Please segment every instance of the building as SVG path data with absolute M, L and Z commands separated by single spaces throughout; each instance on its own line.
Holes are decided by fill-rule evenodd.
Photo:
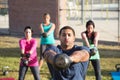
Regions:
M 51 22 L 54 22 L 55 23 L 57 28 L 56 29 L 55 33 L 56 35 L 58 31 L 57 31 L 59 28 L 58 23 L 59 25 L 58 20 L 58 0 L 34 0 L 35 1 L 31 0 L 8 0 L 9 10 L 9 26 L 10 26 L 9 28 L 10 34 L 17 34 L 15 33 L 19 34 L 23 33 L 23 30 L 25 26 L 31 26 L 35 32 L 33 33 L 38 35 L 40 34 L 39 29 L 39 24 L 43 21 L 42 19 L 42 15 L 47 12 L 48 13 L 50 13 L 51 17 Z
M 120 41 L 120 0 L 51 0 L 28 0 L 0 0 L 0 32 L 7 26 L 9 26 L 8 29 L 9 34 L 20 35 L 23 33 L 23 28 L 26 26 L 32 26 L 35 32 L 34 34 L 37 35 L 41 34 L 40 33 L 38 28 L 40 23 L 42 22 L 42 17 L 43 13 L 48 12 L 51 14 L 51 21 L 55 23 L 56 25 L 55 35 L 57 38 L 59 30 L 62 26 L 67 25 L 72 26 L 78 34 L 76 36 L 80 38 L 80 32 L 82 32 L 84 30 L 85 22 L 90 19 L 94 20 L 94 21 L 96 24 L 97 28 L 96 28 L 101 34 L 100 39 L 103 40 L 109 40 Z M 111 36 L 110 37 L 107 35 L 111 34 Z M 111 31 L 112 29 L 112 33 Z

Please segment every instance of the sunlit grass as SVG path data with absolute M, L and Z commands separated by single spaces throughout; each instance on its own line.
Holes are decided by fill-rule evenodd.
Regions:
M 0 78 L 8 77 L 12 77 L 16 79 L 17 80 L 18 78 L 19 61 L 20 57 L 20 51 L 18 43 L 20 38 L 22 37 L 5 36 L 0 36 Z M 109 45 L 99 44 L 99 46 L 98 46 L 101 58 L 100 60 L 101 64 L 102 76 L 102 80 L 111 80 L 111 77 L 110 72 L 112 71 L 116 71 L 115 66 L 115 65 L 119 63 L 120 65 L 120 46 L 116 45 Z M 50 76 L 49 71 L 45 62 L 44 60 L 44 63 L 40 72 L 40 76 L 42 79 L 43 80 L 49 80 L 50 78 Z M 86 75 L 86 80 L 95 80 L 94 71 L 93 73 L 93 68 L 90 63 L 88 68 L 87 77 Z M 9 66 L 9 69 L 11 72 L 5 76 L 2 75 L 2 68 L 5 66 Z M 25 80 L 34 80 L 30 70 L 30 68 L 25 78 Z M 38 42 L 38 53 L 39 53 L 39 38 L 36 38 Z M 38 58 L 39 58 L 39 54 L 38 54 Z
M 116 50 L 120 50 L 120 45 L 115 45 L 117 46 L 111 45 L 99 45 L 99 47 L 98 45 L 99 49 L 105 49 Z

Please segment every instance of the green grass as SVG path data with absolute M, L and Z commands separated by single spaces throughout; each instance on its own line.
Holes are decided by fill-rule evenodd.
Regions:
M 19 47 L 18 42 L 20 38 L 19 37 L 5 36 L 0 36 L 0 78 L 11 77 L 15 78 L 17 80 L 18 76 L 19 63 L 20 55 L 20 51 Z M 112 71 L 116 71 L 115 66 L 115 65 L 119 63 L 120 65 L 120 46 L 116 45 L 103 45 L 105 44 L 101 45 L 100 43 L 99 48 L 101 58 L 100 60 L 101 64 L 102 76 L 102 80 L 111 80 L 111 77 L 110 72 Z M 40 72 L 41 72 L 40 77 L 42 77 L 42 80 L 48 80 L 50 79 L 50 75 L 47 67 L 45 61 L 43 65 L 43 66 Z M 95 80 L 93 69 L 93 68 L 90 63 L 88 68 L 87 77 L 86 75 L 86 80 Z M 10 70 L 9 74 L 8 74 L 5 76 L 2 75 L 2 68 L 5 66 L 9 66 L 9 70 Z M 25 80 L 34 80 L 30 70 L 27 73 Z M 39 53 L 39 38 L 36 38 L 38 42 L 38 49 L 37 49 Z M 39 59 L 39 56 L 38 57 Z

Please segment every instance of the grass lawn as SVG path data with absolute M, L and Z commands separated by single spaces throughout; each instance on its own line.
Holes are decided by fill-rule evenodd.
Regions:
M 4 36 L 0 36 L 0 78 L 4 78 L 11 77 L 15 78 L 17 80 L 18 76 L 19 63 L 20 55 L 20 51 L 19 47 L 18 42 L 20 38 L 20 37 Z M 100 60 L 101 64 L 102 76 L 102 80 L 111 80 L 111 77 L 110 72 L 112 71 L 116 71 L 115 66 L 116 64 L 120 64 L 120 46 L 116 45 L 111 45 L 99 44 L 99 46 L 98 46 L 101 58 Z M 45 62 L 41 70 L 41 75 L 40 75 L 42 79 L 43 80 L 49 80 L 50 78 L 49 72 L 47 68 L 46 64 Z M 91 65 L 91 63 L 88 68 L 87 77 L 86 75 L 86 80 L 95 80 L 93 69 Z M 2 68 L 5 66 L 9 66 L 9 69 L 10 71 L 5 77 L 2 73 Z M 34 80 L 30 70 L 27 73 L 25 80 Z M 38 49 L 37 49 L 39 53 L 39 38 L 36 38 L 38 42 Z M 39 56 L 38 57 L 39 59 Z

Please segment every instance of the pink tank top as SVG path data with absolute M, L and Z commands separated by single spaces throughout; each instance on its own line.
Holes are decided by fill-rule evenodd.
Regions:
M 20 49 L 23 50 L 24 48 L 25 52 L 25 53 L 30 50 L 34 51 L 33 52 L 30 56 L 30 60 L 28 66 L 38 66 L 37 52 L 36 48 L 37 50 L 37 42 L 33 37 L 32 39 L 28 41 L 24 38 L 22 38 L 19 42 Z M 21 65 L 22 65 L 21 61 L 20 64 Z

